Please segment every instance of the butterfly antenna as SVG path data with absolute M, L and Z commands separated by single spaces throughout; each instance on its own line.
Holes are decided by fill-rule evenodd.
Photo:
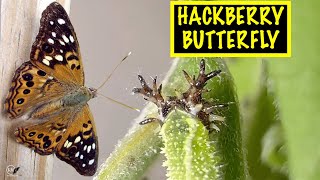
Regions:
M 116 66 L 108 76 L 106 79 L 97 89 L 98 90 L 104 86 L 108 81 L 111 77 L 115 71 L 122 63 L 123 62 L 131 55 L 131 52 L 129 52 Z
M 140 112 L 140 109 L 136 108 L 133 107 L 118 101 L 113 99 L 109 97 L 104 95 L 97 92 L 97 94 L 98 94 L 107 99 L 113 102 L 123 106 L 130 109 L 134 110 L 138 112 Z

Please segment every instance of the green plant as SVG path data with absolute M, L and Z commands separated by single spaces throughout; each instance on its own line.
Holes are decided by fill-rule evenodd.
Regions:
M 223 72 L 218 77 L 208 81 L 205 88 L 209 91 L 203 94 L 203 100 L 212 105 L 232 102 L 227 108 L 215 109 L 215 114 L 225 117 L 225 124 L 219 125 L 220 131 L 208 134 L 208 130 L 202 128 L 199 124 L 199 120 L 184 114 L 182 119 L 183 111 L 178 110 L 174 113 L 181 112 L 166 117 L 161 132 L 165 144 L 163 152 L 167 153 L 166 155 L 169 159 L 165 165 L 168 166 L 169 171 L 177 167 L 172 166 L 169 153 L 173 153 L 172 148 L 170 151 L 170 144 L 174 143 L 174 140 L 167 137 L 178 136 L 179 131 L 172 130 L 170 124 L 176 124 L 179 122 L 190 128 L 182 138 L 186 138 L 181 145 L 183 148 L 181 153 L 190 154 L 190 151 L 197 152 L 197 150 L 187 148 L 186 144 L 191 142 L 198 146 L 201 141 L 196 142 L 186 137 L 194 137 L 202 140 L 206 145 L 202 144 L 204 148 L 210 143 L 209 149 L 203 148 L 198 149 L 207 153 L 202 163 L 204 168 L 206 163 L 210 163 L 213 168 L 210 174 L 217 177 L 222 177 L 226 179 L 243 179 L 247 176 L 245 159 L 243 155 L 240 125 L 240 119 L 237 96 L 236 95 L 232 78 L 223 60 L 219 58 L 206 58 L 206 71 L 209 72 L 219 69 Z M 109 157 L 97 178 L 117 179 L 116 174 L 120 175 L 121 179 L 131 179 L 139 176 L 136 174 L 141 174 L 146 166 L 141 166 L 146 164 L 158 154 L 158 149 L 162 146 L 161 139 L 157 136 L 160 130 L 159 126 L 151 125 L 135 127 L 118 146 L 114 154 Z M 200 58 L 187 58 L 185 59 L 176 60 L 163 83 L 162 95 L 167 96 L 174 96 L 181 94 L 187 90 L 189 86 L 182 72 L 186 70 L 191 76 L 199 74 L 199 68 Z M 195 160 L 204 155 L 195 153 L 191 157 L 185 156 L 176 162 L 184 168 L 188 166 L 185 164 L 193 161 L 186 161 L 186 157 Z M 148 115 L 156 113 L 156 108 L 149 105 L 148 110 L 143 112 L 142 118 Z M 148 131 L 148 134 L 143 135 L 143 141 L 129 141 L 143 131 Z M 154 154 L 147 156 L 143 153 L 144 149 L 155 149 Z M 129 157 L 136 157 L 135 160 L 140 159 L 144 159 L 144 161 L 135 161 L 133 164 Z M 136 169 L 139 171 L 122 172 L 129 166 L 130 169 Z M 118 154 L 125 154 L 126 158 L 122 158 Z M 149 147 L 143 145 L 147 140 Z M 199 172 L 196 171 L 190 172 L 195 174 Z M 169 177 L 173 174 L 169 173 Z

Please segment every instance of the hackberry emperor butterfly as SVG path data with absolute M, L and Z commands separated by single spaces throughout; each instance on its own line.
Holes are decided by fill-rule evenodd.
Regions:
M 42 14 L 40 25 L 40 29 L 32 48 L 30 57 L 30 61 L 24 63 L 17 69 L 13 78 L 11 87 L 5 103 L 6 112 L 10 118 L 14 119 L 26 115 L 30 118 L 39 120 L 41 122 L 17 128 L 15 132 L 17 141 L 33 149 L 38 153 L 42 155 L 47 155 L 56 153 L 57 157 L 71 165 L 82 175 L 91 176 L 96 172 L 98 157 L 98 143 L 94 121 L 87 102 L 96 96 L 96 89 L 84 87 L 84 72 L 77 38 L 72 25 L 64 8 L 59 4 L 55 2 L 47 7 Z

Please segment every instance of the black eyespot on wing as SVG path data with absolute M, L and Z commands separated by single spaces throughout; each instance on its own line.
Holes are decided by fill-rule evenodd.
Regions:
M 49 140 L 49 136 L 45 136 L 43 139 L 44 142 Z
M 38 135 L 37 138 L 39 138 L 39 139 L 43 137 L 44 133 L 43 135 L 42 133 Z
M 31 137 L 35 135 L 37 133 L 33 132 L 31 132 L 27 135 L 29 135 L 29 137 Z
M 47 140 L 43 146 L 44 148 L 48 148 L 51 144 L 52 143 L 51 140 L 48 140 L 48 142 Z
M 44 71 L 40 70 L 38 70 L 37 73 L 39 76 L 46 76 L 46 73 Z
M 19 98 L 17 101 L 17 104 L 21 104 L 25 101 L 24 100 L 23 98 Z
M 27 74 L 23 74 L 22 76 L 25 81 L 30 81 L 34 78 L 33 77 L 30 73 L 25 73 Z
M 26 83 L 27 87 L 33 87 L 34 83 L 35 82 L 29 81 Z
M 23 94 L 29 94 L 30 92 L 30 90 L 29 89 L 25 89 L 23 92 Z

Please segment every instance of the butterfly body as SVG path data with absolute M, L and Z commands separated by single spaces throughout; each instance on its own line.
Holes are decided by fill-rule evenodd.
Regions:
M 96 97 L 96 90 L 92 88 L 88 88 L 84 86 L 74 90 L 72 90 L 61 99 L 59 99 L 55 101 L 48 102 L 47 104 L 42 104 L 37 108 L 35 108 L 29 116 L 29 118 L 38 119 L 44 119 L 62 111 L 70 109 L 79 109 L 86 105 L 89 100 L 95 97 Z
M 22 143 L 41 155 L 45 155 L 56 154 L 57 157 L 71 165 L 82 175 L 91 176 L 95 174 L 97 168 L 98 156 L 98 142 L 94 120 L 89 108 L 88 101 L 96 96 L 96 89 L 86 87 L 84 84 L 84 74 L 82 60 L 78 41 L 72 25 L 66 12 L 60 4 L 53 2 L 43 11 L 40 23 L 40 30 L 32 47 L 30 55 L 30 60 L 22 64 L 16 71 L 12 81 L 10 89 L 5 102 L 5 109 L 9 118 L 15 119 L 26 115 L 28 118 L 27 125 L 22 125 L 16 129 L 15 134 L 17 142 Z
M 95 97 L 96 97 L 96 90 L 91 88 L 88 88 L 84 86 L 74 91 L 69 93 L 65 96 L 63 98 L 61 101 L 61 105 L 64 107 L 68 107 L 81 106 L 85 105 L 89 100 Z

